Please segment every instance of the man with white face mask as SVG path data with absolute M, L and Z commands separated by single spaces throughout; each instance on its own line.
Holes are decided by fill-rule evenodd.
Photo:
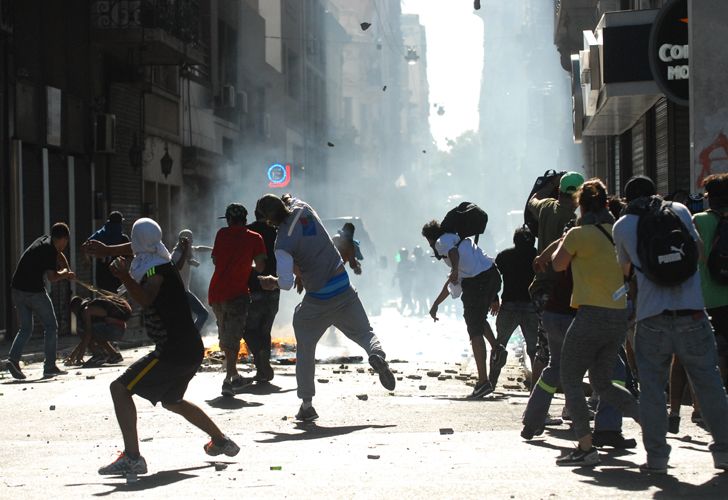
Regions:
M 143 218 L 136 221 L 132 229 L 131 246 L 134 256 L 130 264 L 123 256 L 116 259 L 111 264 L 111 271 L 127 289 L 129 296 L 143 307 L 144 321 L 148 335 L 156 344 L 155 350 L 130 366 L 110 387 L 117 418 L 123 437 L 125 449 L 114 462 L 98 470 L 101 475 L 143 474 L 147 472 L 146 460 L 140 455 L 136 427 L 136 408 L 131 395 L 139 395 L 154 404 L 161 402 L 164 408 L 182 416 L 191 423 L 211 436 L 211 440 L 203 448 L 211 456 L 222 454 L 233 456 L 239 452 L 239 447 L 221 431 L 201 408 L 183 399 L 188 385 L 200 366 L 204 351 L 199 333 L 193 323 L 184 285 L 167 249 L 162 242 L 161 228 L 153 219 Z

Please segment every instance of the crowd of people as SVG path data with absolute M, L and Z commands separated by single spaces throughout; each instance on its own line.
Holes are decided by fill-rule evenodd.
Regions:
M 423 225 L 422 234 L 435 257 L 449 267 L 449 276 L 430 303 L 424 283 L 414 286 L 417 277 L 431 269 L 429 256 L 418 246 L 412 254 L 402 248 L 396 274 L 403 296 L 400 312 L 422 313 L 426 308 L 435 322 L 440 307 L 448 297 L 459 298 L 477 370 L 477 382 L 469 398 L 481 399 L 494 391 L 508 355 L 506 345 L 517 327 L 521 330 L 532 369 L 531 392 L 522 420 L 521 436 L 528 441 L 558 420 L 550 416 L 548 407 L 560 387 L 567 401 L 562 417 L 572 421 L 577 447 L 555 462 L 566 467 L 599 464 L 598 447 L 634 448 L 637 441 L 622 436 L 622 418 L 633 418 L 640 426 L 648 461 L 639 468 L 646 473 L 666 473 L 670 451 L 665 434 L 677 431 L 683 390 L 689 386 L 694 406 L 693 419 L 703 423 L 714 437 L 710 448 L 716 469 L 728 469 L 728 401 L 725 390 L 728 341 L 728 173 L 705 178 L 706 211 L 692 215 L 684 204 L 660 198 L 651 179 L 640 175 L 626 182 L 623 199 L 609 195 L 603 181 L 568 172 L 550 177 L 528 200 L 527 208 L 535 225 L 516 229 L 512 246 L 492 258 L 478 246 L 478 239 L 435 219 Z M 210 455 L 236 455 L 240 448 L 197 406 L 183 398 L 188 385 L 200 367 L 204 350 L 200 334 L 210 313 L 190 288 L 190 272 L 200 252 L 210 252 L 214 267 L 207 298 L 217 321 L 219 345 L 226 359 L 221 395 L 233 396 L 250 383 L 268 383 L 275 375 L 270 363 L 271 329 L 279 306 L 280 290 L 306 291 L 294 313 L 297 395 L 302 400 L 296 418 L 301 421 L 315 421 L 315 349 L 324 332 L 334 326 L 366 352 L 369 364 L 386 390 L 394 390 L 397 383 L 346 269 L 361 274 L 361 254 L 350 223 L 331 238 L 313 207 L 291 196 L 265 195 L 255 203 L 255 221 L 248 225 L 248 210 L 240 203 L 229 204 L 212 247 L 194 246 L 192 231 L 183 229 L 172 252 L 163 244 L 160 225 L 146 217 L 133 222 L 130 239 L 122 233 L 123 215 L 113 211 L 106 224 L 82 245 L 84 252 L 97 259 L 97 287 L 82 283 L 95 296 L 73 298 L 70 305 L 81 340 L 66 362 L 91 367 L 124 359 L 113 343 L 122 337 L 132 312 L 130 300 L 142 307 L 143 323 L 156 349 L 134 363 L 109 386 L 125 449 L 116 461 L 98 470 L 102 474 L 146 473 L 147 465 L 139 450 L 133 394 L 180 415 L 211 437 L 203 449 Z M 25 249 L 10 285 L 20 325 L 6 364 L 13 378 L 26 378 L 19 361 L 33 328 L 33 313 L 43 322 L 45 343 L 44 377 L 66 374 L 56 363 L 57 323 L 44 281 L 76 280 L 63 253 L 71 236 L 67 224 L 59 223 Z M 242 340 L 247 344 L 257 373 L 251 378 L 241 377 L 237 367 Z M 496 315 L 495 333 L 487 319 Z

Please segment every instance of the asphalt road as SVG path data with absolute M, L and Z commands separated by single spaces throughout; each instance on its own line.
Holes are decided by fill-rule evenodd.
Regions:
M 318 365 L 318 394 L 313 402 L 321 418 L 316 423 L 301 425 L 292 420 L 298 405 L 292 367 L 278 367 L 272 385 L 252 386 L 232 400 L 218 396 L 223 376 L 214 365 L 195 376 L 186 398 L 201 405 L 242 448 L 237 458 L 216 460 L 205 455 L 202 448 L 208 438 L 179 417 L 137 399 L 141 449 L 150 471 L 135 482 L 100 476 L 95 471 L 112 460 L 121 443 L 108 390 L 109 383 L 122 372 L 124 366 L 72 370 L 69 375 L 50 380 L 41 380 L 41 363 L 27 365 L 28 381 L 19 384 L 4 374 L 0 382 L 0 421 L 2 425 L 0 480 L 0 498 L 89 498 L 97 496 L 167 498 L 460 498 L 499 498 L 704 497 L 727 498 L 728 474 L 718 474 L 707 451 L 709 436 L 697 426 L 684 421 L 680 436 L 669 438 L 674 452 L 668 477 L 642 476 L 636 467 L 645 460 L 643 449 L 602 454 L 602 465 L 592 469 L 558 468 L 553 461 L 574 445 L 567 425 L 549 429 L 544 437 L 525 444 L 519 436 L 521 414 L 528 397 L 524 389 L 517 389 L 520 371 L 512 355 L 501 382 L 509 385 L 481 402 L 463 399 L 471 390 L 462 379 L 439 380 L 426 372 L 453 370 L 453 376 L 471 371 L 469 363 L 417 360 L 393 365 L 402 379 L 392 394 L 383 389 L 365 365 Z M 403 333 L 398 327 L 390 330 L 378 325 L 385 344 Z M 147 351 L 142 348 L 124 352 L 126 365 Z M 632 422 L 625 424 L 625 435 L 638 437 L 638 430 Z M 558 396 L 552 413 L 559 414 L 564 400 Z M 356 352 L 356 346 L 347 346 L 347 354 Z M 440 429 L 452 429 L 452 434 L 442 434 Z

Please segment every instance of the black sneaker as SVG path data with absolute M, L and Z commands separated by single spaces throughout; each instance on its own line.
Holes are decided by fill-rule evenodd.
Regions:
M 232 397 L 236 394 L 235 393 L 232 387 L 232 385 L 227 379 L 223 381 L 221 392 L 222 396 L 227 397 Z
M 53 367 L 49 368 L 44 368 L 43 375 L 44 378 L 49 378 L 61 375 L 66 375 L 69 373 L 66 371 L 62 370 L 55 365 Z
M 392 391 L 395 389 L 396 383 L 395 377 L 384 358 L 375 354 L 369 355 L 369 364 L 379 375 L 380 382 L 387 390 Z
M 582 450 L 577 446 L 577 448 L 565 456 L 556 460 L 556 464 L 559 466 L 593 466 L 600 463 L 599 455 L 597 449 L 593 447 L 589 450 L 586 451 Z
M 22 371 L 20 367 L 19 362 L 8 359 L 6 365 L 8 371 L 9 371 L 13 378 L 20 380 L 26 379 L 26 375 Z
M 470 394 L 469 399 L 478 399 L 490 394 L 494 391 L 493 387 L 489 381 L 480 384 L 476 384 L 472 393 Z
M 639 467 L 640 472 L 647 474 L 654 474 L 663 475 L 667 474 L 667 467 L 652 466 L 647 463 L 643 463 Z
M 108 355 L 106 362 L 108 364 L 117 364 L 123 362 L 124 359 L 121 353 L 117 352 L 112 354 Z
M 668 420 L 668 432 L 673 434 L 677 434 L 679 433 L 680 423 L 681 419 L 679 415 L 669 415 Z
M 256 373 L 252 380 L 263 383 L 271 381 L 274 377 L 274 372 L 272 367 L 270 364 L 270 352 L 266 350 L 262 350 L 256 355 L 254 355 L 254 364 L 256 368 Z
M 107 362 L 108 358 L 106 354 L 97 354 L 94 355 L 82 364 L 82 368 L 93 368 L 102 366 L 103 364 Z
M 508 354 L 507 349 L 502 345 L 498 345 L 498 347 L 491 350 L 491 353 L 489 367 L 489 371 L 490 375 L 489 380 L 492 386 L 495 387 L 503 367 L 506 363 Z
M 237 376 L 236 378 L 229 380 L 230 379 L 225 379 L 222 386 L 221 394 L 226 397 L 231 397 L 238 393 L 243 389 L 253 383 L 253 379 L 245 378 L 241 376 Z
M 528 441 L 529 440 L 533 439 L 534 436 L 538 436 L 542 435 L 544 431 L 543 426 L 537 429 L 533 429 L 525 425 L 520 434 L 522 438 Z
M 506 363 L 508 354 L 506 347 L 500 344 L 491 350 L 490 361 L 490 366 L 500 371 Z
M 609 447 L 616 449 L 631 449 L 636 448 L 637 444 L 636 440 L 631 438 L 626 440 L 620 431 L 595 431 L 593 434 L 593 446 L 598 448 Z
M 309 406 L 308 408 L 304 408 L 303 404 L 299 409 L 298 413 L 296 414 L 295 418 L 300 421 L 309 422 L 318 419 L 318 415 L 313 406 Z

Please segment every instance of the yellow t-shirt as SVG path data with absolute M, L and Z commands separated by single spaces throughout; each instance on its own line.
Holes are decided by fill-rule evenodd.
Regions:
M 606 236 L 596 227 L 592 225 L 586 225 L 573 228 L 568 232 L 563 243 L 564 248 L 572 255 L 571 267 L 573 278 L 573 289 L 571 301 L 571 307 L 576 308 L 582 305 L 595 306 L 614 309 L 626 309 L 626 298 L 623 294 L 616 302 L 612 296 L 623 284 L 623 274 L 617 259 L 615 248 Z M 612 224 L 602 224 L 603 228 L 611 235 L 612 231 Z

